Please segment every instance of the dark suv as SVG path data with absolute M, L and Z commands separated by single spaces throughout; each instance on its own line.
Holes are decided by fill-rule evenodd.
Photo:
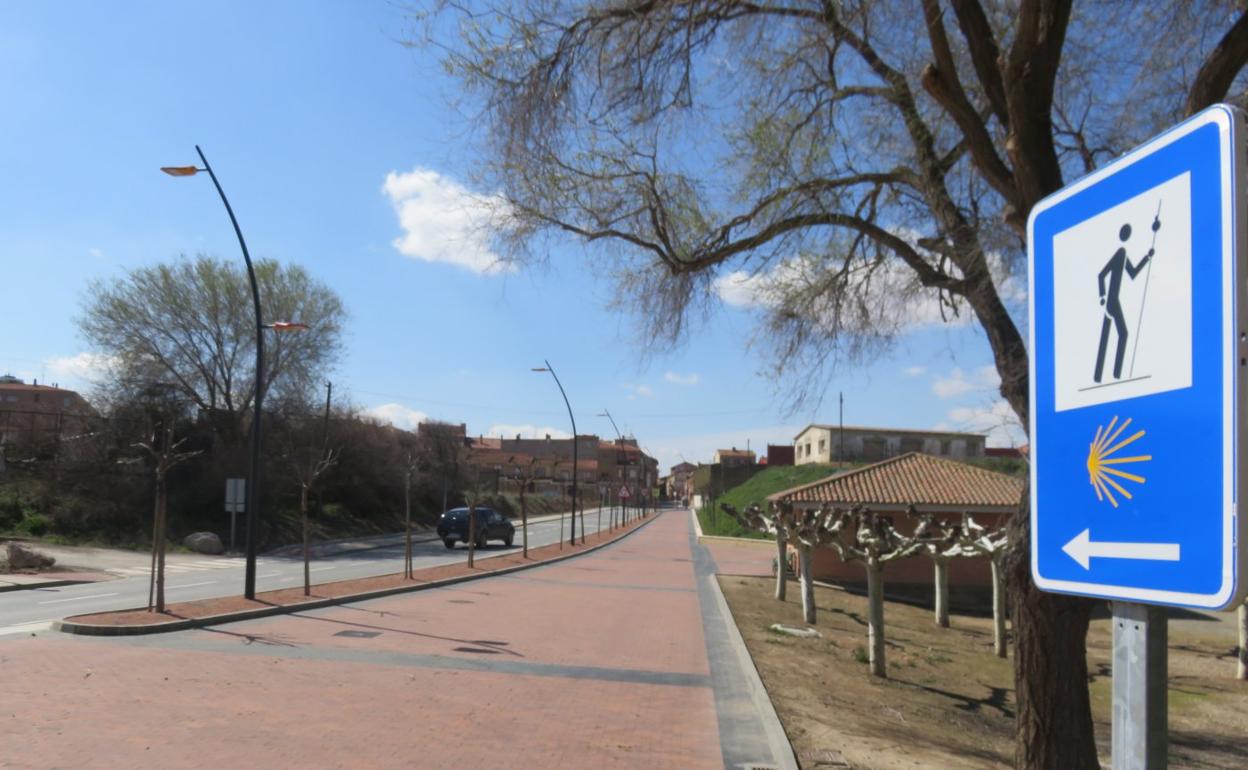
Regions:
M 488 540 L 501 540 L 509 548 L 514 541 L 515 527 L 508 519 L 492 509 L 479 507 L 475 511 L 475 525 L 476 547 L 480 548 L 485 546 Z M 469 508 L 456 508 L 443 513 L 437 525 L 437 533 L 448 549 L 453 548 L 457 542 L 469 542 Z

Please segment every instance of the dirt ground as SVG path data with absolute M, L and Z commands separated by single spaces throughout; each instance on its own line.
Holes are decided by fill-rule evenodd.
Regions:
M 888 601 L 885 614 L 889 679 L 871 677 L 867 668 L 866 597 L 828 588 L 816 587 L 819 638 L 796 638 L 768 630 L 772 623 L 801 627 L 800 591 L 791 583 L 785 604 L 775 602 L 771 578 L 721 576 L 721 587 L 799 759 L 837 751 L 852 768 L 1000 768 L 1011 763 L 1014 708 L 1011 662 L 993 656 L 991 618 L 954 615 L 950 630 L 934 626 L 931 609 Z M 1190 628 L 1196 624 L 1171 622 L 1169 672 L 1170 767 L 1237 770 L 1248 766 L 1248 683 L 1234 680 L 1234 641 L 1223 633 Z M 1090 678 L 1098 746 L 1103 764 L 1108 767 L 1109 746 L 1111 633 L 1107 619 L 1094 620 L 1088 641 Z M 835 767 L 806 759 L 803 768 Z

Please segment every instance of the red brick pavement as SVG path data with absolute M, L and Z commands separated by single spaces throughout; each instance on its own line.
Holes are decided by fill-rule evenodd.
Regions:
M 357 604 L 153 637 L 109 639 L 50 636 L 0 640 L 0 679 L 6 686 L 0 710 L 0 767 L 27 768 L 241 767 L 284 768 L 713 768 L 723 764 L 684 511 L 672 512 L 620 543 L 584 557 L 515 574 Z M 342 631 L 380 634 L 369 638 L 336 635 Z

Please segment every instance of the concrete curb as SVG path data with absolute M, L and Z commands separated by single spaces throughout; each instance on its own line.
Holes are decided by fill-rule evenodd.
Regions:
M 716 574 L 710 581 L 714 598 L 724 619 L 730 643 L 736 655 L 765 732 L 772 755 L 777 764 L 777 770 L 800 770 L 791 744 L 740 632 L 735 619 L 724 597 Z
M 102 582 L 104 581 L 74 580 L 63 579 L 57 580 L 33 583 L 8 583 L 0 580 L 0 593 L 24 590 L 32 590 L 95 582 Z
M 706 542 L 719 542 L 729 544 L 764 545 L 774 550 L 774 541 L 772 540 L 712 535 L 704 535 L 696 512 L 691 507 L 690 514 L 692 517 L 697 540 L 699 543 Z
M 80 623 L 64 620 L 54 621 L 51 629 L 64 633 L 91 636 L 132 636 L 172 632 L 266 617 L 385 597 L 397 594 L 432 589 L 489 577 L 508 574 L 579 557 L 612 545 L 640 530 L 656 519 L 657 514 L 611 539 L 581 551 L 527 564 L 521 564 L 484 573 L 464 575 L 416 585 L 400 586 L 338 597 L 319 599 L 292 605 L 275 606 L 199 618 L 184 619 L 161 624 L 106 626 Z

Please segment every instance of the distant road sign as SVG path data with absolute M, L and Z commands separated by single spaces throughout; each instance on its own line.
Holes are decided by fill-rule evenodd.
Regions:
M 619 491 L 618 496 L 619 499 L 627 500 L 627 499 L 631 498 L 631 493 L 627 487 L 622 486 Z
M 1032 573 L 1040 589 L 1122 600 L 1221 609 L 1239 601 L 1244 591 L 1243 556 L 1236 550 L 1248 534 L 1244 517 L 1237 517 L 1245 430 L 1236 410 L 1248 347 L 1246 183 L 1244 114 L 1220 104 L 1203 112 L 1035 205 L 1029 223 Z
M 246 483 L 245 479 L 237 478 L 228 478 L 226 482 L 225 505 L 225 512 L 236 513 L 245 512 L 245 487 Z

